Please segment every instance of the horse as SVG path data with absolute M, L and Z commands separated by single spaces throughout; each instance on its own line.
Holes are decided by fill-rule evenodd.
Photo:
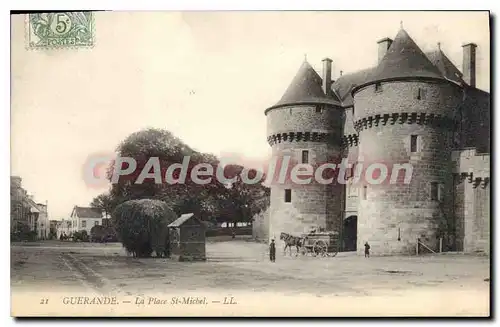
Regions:
M 286 252 L 286 248 L 288 247 L 290 251 L 290 257 L 292 254 L 292 247 L 295 246 L 297 250 L 296 256 L 298 256 L 300 249 L 302 245 L 302 238 L 298 237 L 285 233 L 282 232 L 280 235 L 280 240 L 282 240 L 285 242 L 284 253 L 285 256 Z

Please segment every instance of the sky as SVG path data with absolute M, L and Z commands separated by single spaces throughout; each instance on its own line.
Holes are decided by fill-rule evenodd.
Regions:
M 266 141 L 266 120 L 264 110 L 279 100 L 307 54 L 307 60 L 321 74 L 321 61 L 325 56 L 333 59 L 333 79 L 337 78 L 341 69 L 344 74 L 376 65 L 377 59 L 377 40 L 386 37 L 394 38 L 401 25 L 424 51 L 436 49 L 439 41 L 442 49 L 458 68 L 462 68 L 462 44 L 473 42 L 477 44 L 477 88 L 489 91 L 490 69 L 489 17 L 483 12 L 321 12 L 95 12 L 95 46 L 90 49 L 50 49 L 28 50 L 26 46 L 26 25 L 24 15 L 12 16 L 11 41 L 11 175 L 22 176 L 24 188 L 39 202 L 48 202 L 50 220 L 68 217 L 74 205 L 87 206 L 95 195 L 105 192 L 106 188 L 89 187 L 83 180 L 83 167 L 89 157 L 112 153 L 120 142 L 130 134 L 148 127 L 166 128 L 196 150 L 222 156 L 236 156 L 243 160 L 265 160 L 271 150 Z

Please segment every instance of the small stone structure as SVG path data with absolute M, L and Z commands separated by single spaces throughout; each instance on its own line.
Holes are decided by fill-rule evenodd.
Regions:
M 171 258 L 180 261 L 206 261 L 206 238 L 205 234 L 206 230 L 206 225 L 192 213 L 184 214 L 169 225 L 170 247 Z

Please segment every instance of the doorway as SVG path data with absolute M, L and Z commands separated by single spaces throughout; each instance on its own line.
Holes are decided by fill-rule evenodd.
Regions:
M 344 251 L 356 251 L 357 249 L 357 216 L 353 215 L 348 217 L 344 220 L 343 227 L 343 235 Z

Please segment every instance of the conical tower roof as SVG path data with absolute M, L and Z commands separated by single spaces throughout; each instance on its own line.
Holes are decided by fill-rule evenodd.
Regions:
M 322 85 L 322 79 L 308 62 L 304 61 L 299 70 L 295 76 L 279 102 L 266 110 L 266 112 L 270 109 L 288 105 L 307 104 L 328 104 L 340 106 L 340 100 L 331 92 L 327 95 L 323 92 Z
M 377 82 L 384 81 L 413 78 L 434 79 L 445 79 L 437 67 L 433 65 L 427 57 L 403 28 L 398 33 L 387 52 L 363 86 Z

